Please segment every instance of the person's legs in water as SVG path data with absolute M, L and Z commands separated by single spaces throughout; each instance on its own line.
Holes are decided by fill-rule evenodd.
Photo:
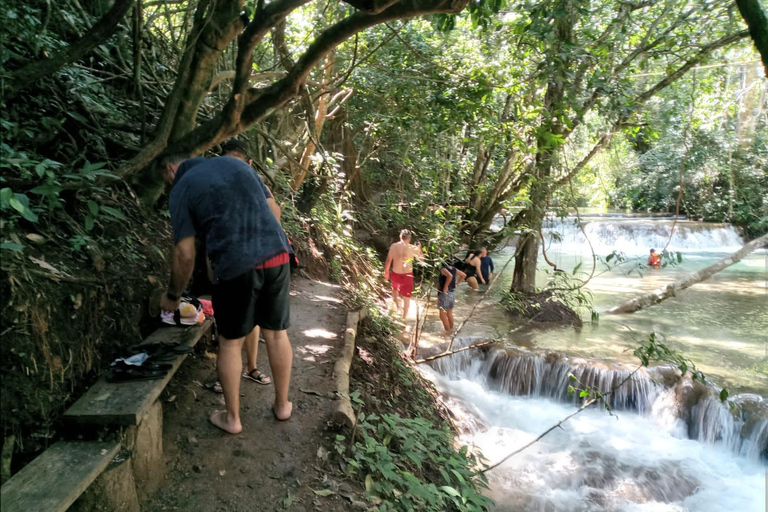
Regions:
M 286 420 L 290 418 L 292 411 L 292 403 L 288 399 L 292 362 L 292 350 L 286 330 L 276 331 L 266 329 L 262 329 L 263 335 L 266 341 L 267 348 L 271 370 L 274 379 L 275 391 L 275 401 L 273 407 L 275 417 L 279 420 Z
M 449 329 L 446 330 L 452 330 L 454 326 L 454 324 L 453 309 L 450 309 L 446 311 L 446 315 L 449 323 Z
M 477 280 L 476 277 L 472 276 L 471 277 L 467 277 L 465 281 L 471 289 L 476 291 L 479 289 L 479 285 Z
M 229 339 L 220 336 L 218 358 L 217 362 L 219 379 L 223 390 L 226 410 L 213 412 L 210 417 L 210 423 L 231 434 L 239 434 L 242 430 L 239 407 L 240 385 L 242 366 L 242 347 L 245 338 Z
M 450 331 L 451 327 L 448 312 L 442 309 L 439 309 L 439 316 L 445 331 L 447 332 Z
M 245 346 L 247 359 L 246 364 L 246 375 L 253 375 L 253 378 L 258 378 L 259 372 L 253 373 L 258 369 L 257 360 L 260 328 L 257 325 L 245 338 L 244 344 Z M 271 383 L 271 379 L 264 375 L 263 378 L 257 381 L 261 384 L 267 384 Z

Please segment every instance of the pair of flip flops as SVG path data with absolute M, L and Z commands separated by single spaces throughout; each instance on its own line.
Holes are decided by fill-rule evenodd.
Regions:
M 151 380 L 160 379 L 166 376 L 168 371 L 173 367 L 168 363 L 156 363 L 145 359 L 139 364 L 133 364 L 129 362 L 132 358 L 120 359 L 113 362 L 107 377 L 107 382 L 123 382 L 143 380 Z
M 171 361 L 175 360 L 180 355 L 192 353 L 193 347 L 186 345 L 181 345 L 177 343 L 172 344 L 160 343 L 137 345 L 131 349 L 135 354 L 129 357 L 115 360 L 111 365 L 110 371 L 107 377 L 107 382 L 122 382 L 163 379 L 172 367 Z

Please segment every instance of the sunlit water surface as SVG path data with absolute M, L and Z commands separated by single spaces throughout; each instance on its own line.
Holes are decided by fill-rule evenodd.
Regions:
M 598 410 L 588 410 L 488 475 L 497 511 L 766 511 L 766 462 L 759 459 L 742 457 L 724 447 L 688 439 L 683 425 L 629 412 L 618 413 L 618 419 Z M 684 353 L 715 385 L 728 387 L 731 393 L 751 392 L 768 398 L 768 254 L 759 250 L 737 264 L 655 306 L 630 315 L 600 315 L 599 323 L 591 323 L 586 313 L 582 329 L 564 328 L 535 329 L 514 324 L 498 302 L 502 292 L 509 289 L 514 262 L 510 263 L 462 330 L 461 336 L 501 339 L 509 347 L 558 350 L 570 355 L 606 362 L 638 363 L 629 349 L 634 340 L 654 331 L 662 334 L 669 346 Z M 711 264 L 739 248 L 743 242 L 732 227 L 680 222 L 668 249 L 682 252 L 683 263 L 656 271 L 628 272 L 640 261 L 644 261 L 650 247 L 660 249 L 668 242 L 671 220 L 603 219 L 587 223 L 585 229 L 597 254 L 604 257 L 615 249 L 624 252 L 633 262 L 607 272 L 600 263 L 587 287 L 594 297 L 594 308 L 601 312 L 639 294 L 646 293 Z M 456 375 L 446 376 L 427 368 L 425 372 L 472 418 L 488 427 L 465 434 L 463 441 L 478 446 L 491 463 L 525 443 L 573 411 L 575 406 L 540 398 L 512 396 L 490 389 L 482 372 L 471 368 Z M 570 221 L 554 222 L 547 227 L 558 234 L 557 241 L 547 240 L 548 258 L 569 272 L 581 262 L 581 271 L 591 272 L 592 256 L 581 231 Z M 483 296 L 463 285 L 457 290 L 454 314 L 458 325 L 466 318 Z M 498 274 L 510 259 L 513 248 L 492 254 Z M 436 333 L 442 330 L 433 307 L 425 330 Z M 541 271 L 536 284 L 544 286 L 549 275 Z

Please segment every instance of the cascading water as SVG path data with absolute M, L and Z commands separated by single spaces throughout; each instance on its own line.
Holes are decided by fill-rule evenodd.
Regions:
M 492 463 L 575 410 L 579 403 L 578 393 L 568 397 L 568 385 L 589 386 L 611 393 L 606 400 L 619 417 L 612 416 L 596 406 L 581 413 L 562 428 L 492 472 L 491 487 L 497 510 L 522 511 L 598 510 L 741 511 L 762 510 L 760 483 L 768 458 L 768 408 L 757 395 L 736 396 L 737 407 L 732 410 L 714 396 L 719 390 L 684 379 L 671 367 L 633 370 L 549 352 L 491 349 L 484 351 L 467 351 L 433 361 L 425 372 L 450 399 L 452 411 L 463 410 L 461 417 L 471 420 L 464 430 L 464 440 L 479 446 Z M 458 339 L 456 346 L 467 346 L 478 339 Z M 721 485 L 734 484 L 727 494 L 719 494 Z
M 635 369 L 634 340 L 654 331 L 667 346 L 692 360 L 710 382 L 728 388 L 733 406 L 720 402 L 720 388 L 684 380 L 669 366 L 640 371 L 607 398 L 613 416 L 597 403 L 487 474 L 496 511 L 628 511 L 765 512 L 766 469 L 768 465 L 768 405 L 762 396 L 768 396 L 768 260 L 765 249 L 660 305 L 629 315 L 601 316 L 598 324 L 587 321 L 579 331 L 570 327 L 539 329 L 513 324 L 497 301 L 511 285 L 511 270 L 507 271 L 475 311 L 480 294 L 458 287 L 454 315 L 458 323 L 476 311 L 455 342 L 454 348 L 494 337 L 502 341 L 494 348 L 466 351 L 433 361 L 423 370 L 442 391 L 462 429 L 461 441 L 477 446 L 491 464 L 516 450 L 577 409 L 581 402 L 578 396 L 567 396 L 572 374 L 583 384 L 608 391 L 622 381 Z M 654 272 L 643 267 L 649 248 L 662 249 L 669 239 L 672 218 L 582 218 L 583 225 L 597 256 L 605 257 L 616 249 L 630 258 L 622 267 L 605 272 L 600 263 L 587 289 L 594 294 L 594 307 L 600 312 L 640 293 L 645 293 L 712 264 L 744 243 L 735 229 L 726 225 L 678 221 L 668 249 L 683 252 L 683 262 Z M 592 252 L 574 219 L 548 219 L 545 224 L 545 246 L 549 259 L 568 272 L 578 266 L 585 275 L 591 272 Z M 492 255 L 498 271 L 515 252 L 512 247 Z M 439 320 L 431 312 L 427 332 L 440 331 Z M 536 284 L 543 287 L 553 274 L 540 272 Z
M 657 419 L 660 426 L 675 434 L 683 435 L 707 444 L 720 445 L 734 452 L 744 454 L 753 459 L 768 458 L 768 406 L 756 395 L 735 396 L 732 407 L 717 398 L 718 389 L 680 377 L 679 373 L 670 367 L 642 368 L 635 370 L 578 359 L 569 358 L 554 352 L 548 352 L 542 355 L 520 350 L 490 349 L 480 356 L 466 352 L 435 360 L 431 365 L 444 377 L 455 379 L 461 375 L 481 383 L 490 390 L 509 395 L 551 399 L 555 401 L 580 405 L 579 393 L 568 394 L 569 386 L 585 389 L 596 389 L 606 394 L 604 400 L 613 410 L 634 412 Z M 465 346 L 477 341 L 464 339 L 457 346 Z M 749 424 L 749 431 L 742 430 Z
M 581 254 L 589 251 L 588 238 L 597 254 L 606 255 L 616 249 L 630 255 L 647 254 L 651 247 L 659 250 L 669 244 L 669 250 L 685 251 L 734 252 L 745 243 L 734 227 L 727 224 L 716 224 L 700 222 L 680 221 L 676 223 L 670 219 L 602 218 L 587 218 L 582 220 L 580 228 L 576 218 L 571 217 L 563 219 L 550 218 L 545 221 L 544 228 L 545 239 L 558 246 L 557 251 Z M 674 232 L 670 241 L 673 223 Z

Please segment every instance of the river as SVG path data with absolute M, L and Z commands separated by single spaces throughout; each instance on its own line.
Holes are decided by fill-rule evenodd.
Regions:
M 638 365 L 630 349 L 634 337 L 644 337 L 653 330 L 663 336 L 667 345 L 684 353 L 709 378 L 707 387 L 679 378 L 663 367 L 640 372 L 612 396 L 613 415 L 600 408 L 588 409 L 488 474 L 491 494 L 499 511 L 765 511 L 768 479 L 768 341 L 768 256 L 764 250 L 660 304 L 631 315 L 601 315 L 598 323 L 591 323 L 586 314 L 583 328 L 520 329 L 497 303 L 501 293 L 509 288 L 513 264 L 509 265 L 455 341 L 462 346 L 479 339 L 495 338 L 502 341 L 488 351 L 471 350 L 421 366 L 445 396 L 463 428 L 461 442 L 478 447 L 491 464 L 524 444 L 575 410 L 578 400 L 567 396 L 568 374 L 608 391 Z M 582 225 L 597 254 L 604 257 L 615 249 L 623 252 L 630 262 L 606 273 L 601 264 L 588 285 L 598 312 L 711 264 L 741 246 L 743 240 L 731 226 L 679 221 L 668 249 L 682 252 L 683 263 L 656 271 L 630 272 L 652 247 L 662 249 L 669 237 L 672 219 L 586 218 Z M 548 259 L 570 271 L 581 262 L 583 271 L 591 272 L 592 254 L 582 232 L 572 219 L 550 221 L 546 229 Z M 482 297 L 462 285 L 457 292 L 456 321 L 460 324 Z M 512 255 L 511 248 L 492 254 L 498 273 Z M 722 405 L 715 396 L 724 385 L 730 392 L 734 406 Z M 429 315 L 425 331 L 437 334 L 441 329 L 437 316 Z M 550 275 L 541 271 L 537 284 L 543 286 Z

